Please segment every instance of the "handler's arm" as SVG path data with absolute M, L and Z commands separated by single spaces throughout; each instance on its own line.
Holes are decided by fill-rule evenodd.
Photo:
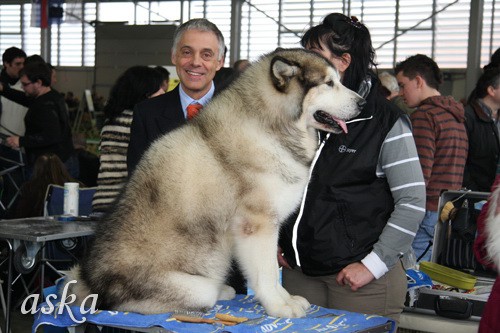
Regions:
M 34 99 L 30 97 L 26 96 L 25 92 L 18 90 L 10 88 L 8 85 L 0 84 L 1 88 L 0 89 L 0 94 L 6 98 L 18 104 L 28 107 L 31 105 Z
M 372 251 L 361 261 L 377 280 L 396 264 L 400 257 L 409 251 L 420 224 L 425 214 L 425 203 L 426 199 L 425 184 L 415 144 L 411 130 L 411 125 L 406 117 L 402 117 L 395 124 L 387 136 L 382 146 L 377 171 L 379 177 L 386 176 L 394 201 L 394 210 L 389 219 Z

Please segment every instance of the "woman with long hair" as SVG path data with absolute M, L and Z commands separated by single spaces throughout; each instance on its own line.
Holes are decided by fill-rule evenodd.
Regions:
M 97 182 L 98 186 L 93 201 L 93 211 L 104 213 L 115 200 L 128 178 L 127 161 L 127 151 L 130 140 L 130 129 L 133 117 L 133 109 L 136 104 L 152 96 L 160 90 L 163 78 L 160 72 L 147 66 L 133 66 L 125 71 L 116 81 L 110 92 L 109 98 L 104 108 L 105 120 L 101 133 L 100 150 L 100 164 Z
M 465 110 L 466 121 L 465 125 L 467 132 L 469 143 L 468 155 L 464 173 L 463 185 L 469 189 L 475 191 L 489 192 L 495 179 L 497 167 L 500 155 L 500 145 L 498 125 L 499 125 L 500 93 L 500 67 L 492 67 L 489 69 L 485 70 L 478 80 L 475 88 L 469 97 Z
M 356 92 L 366 100 L 359 116 L 347 123 L 348 132 L 337 135 L 323 135 L 308 187 L 300 209 L 281 230 L 279 261 L 283 267 L 283 286 L 292 294 L 303 296 L 310 302 L 321 306 L 362 313 L 383 315 L 398 321 L 404 305 L 407 287 L 406 275 L 400 258 L 410 251 L 413 238 L 425 211 L 425 185 L 408 117 L 398 108 L 383 97 L 378 88 L 379 82 L 373 72 L 375 54 L 367 27 L 355 18 L 338 13 L 333 13 L 326 16 L 320 24 L 309 29 L 302 37 L 301 44 L 306 48 L 323 56 L 336 67 L 345 86 Z

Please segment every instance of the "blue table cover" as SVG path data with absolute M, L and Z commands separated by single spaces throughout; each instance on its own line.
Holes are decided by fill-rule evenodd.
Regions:
M 175 333 L 192 332 L 200 333 L 207 332 L 234 333 L 261 332 L 357 332 L 383 325 L 388 322 L 392 324 L 390 332 L 394 332 L 394 321 L 388 318 L 374 315 L 367 315 L 325 308 L 314 305 L 307 311 L 307 316 L 303 318 L 278 318 L 267 316 L 263 308 L 252 296 L 244 295 L 237 295 L 233 300 L 217 302 L 214 308 L 204 314 L 202 318 L 214 318 L 216 313 L 222 313 L 240 317 L 248 317 L 249 321 L 233 326 L 228 326 L 218 323 L 212 324 L 190 323 L 179 322 L 172 318 L 172 313 L 152 315 L 144 315 L 136 313 L 98 310 L 95 314 L 85 313 L 80 313 L 80 307 L 66 305 L 61 308 L 55 301 L 52 312 L 45 314 L 40 311 L 36 312 L 32 332 L 35 333 L 39 325 L 51 325 L 59 327 L 77 326 L 82 320 L 101 326 L 114 326 L 136 328 L 145 328 L 160 326 Z M 38 308 L 48 310 L 48 303 L 42 303 Z

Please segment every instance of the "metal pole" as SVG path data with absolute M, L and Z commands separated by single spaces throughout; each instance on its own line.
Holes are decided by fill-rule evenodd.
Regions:
M 240 59 L 241 43 L 241 32 L 242 10 L 243 0 L 232 0 L 231 3 L 231 22 L 230 45 L 231 45 L 229 55 L 229 62 L 231 66 L 236 60 Z
M 468 43 L 467 63 L 465 85 L 465 95 L 468 96 L 473 90 L 480 75 L 480 62 L 482 34 L 482 26 L 484 2 L 483 0 L 479 0 L 475 1 L 471 1 L 470 14 L 470 19 Z

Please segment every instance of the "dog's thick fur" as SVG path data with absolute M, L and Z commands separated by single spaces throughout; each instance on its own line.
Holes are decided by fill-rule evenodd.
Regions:
M 94 244 L 81 265 L 72 271 L 78 282 L 72 290 L 81 302 L 90 293 L 98 294 L 99 308 L 146 313 L 158 313 L 176 310 L 198 310 L 212 307 L 218 299 L 234 298 L 234 289 L 224 284 L 232 257 L 236 258 L 249 284 L 269 315 L 281 317 L 302 317 L 310 304 L 302 297 L 289 295 L 278 283 L 277 241 L 280 224 L 299 204 L 308 180 L 309 168 L 315 154 L 318 142 L 317 128 L 339 134 L 341 128 L 338 124 L 357 115 L 361 97 L 340 84 L 338 73 L 324 58 L 303 49 L 282 49 L 264 56 L 252 66 L 228 88 L 212 100 L 193 121 L 157 140 L 145 154 L 111 213 L 99 224 Z

